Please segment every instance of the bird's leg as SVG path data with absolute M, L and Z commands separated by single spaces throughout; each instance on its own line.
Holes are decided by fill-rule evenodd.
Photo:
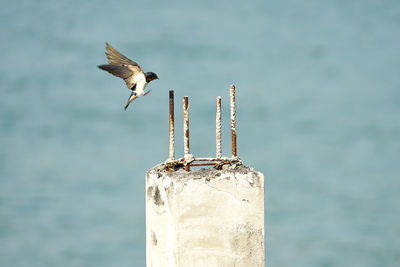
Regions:
M 150 90 L 148 90 L 148 91 L 144 93 L 144 97 L 145 96 L 152 91 Z

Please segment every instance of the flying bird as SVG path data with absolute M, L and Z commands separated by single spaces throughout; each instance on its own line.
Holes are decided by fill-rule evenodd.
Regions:
M 105 53 L 110 64 L 98 65 L 98 69 L 99 68 L 108 72 L 117 77 L 122 78 L 125 82 L 128 88 L 132 91 L 125 106 L 125 110 L 127 109 L 131 102 L 140 96 L 149 94 L 150 90 L 146 92 L 144 91 L 148 83 L 153 80 L 158 79 L 158 77 L 155 73 L 151 72 L 147 72 L 145 73 L 137 63 L 121 54 L 108 43 L 106 43 L 106 48 L 107 52 Z

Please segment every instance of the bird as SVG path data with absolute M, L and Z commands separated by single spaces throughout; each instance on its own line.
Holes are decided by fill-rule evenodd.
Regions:
M 152 90 L 144 91 L 148 83 L 158 78 L 157 74 L 150 72 L 144 72 L 140 66 L 134 61 L 128 58 L 119 52 L 115 49 L 106 41 L 106 48 L 107 52 L 105 52 L 107 58 L 109 62 L 108 64 L 98 65 L 97 67 L 110 73 L 111 74 L 124 80 L 128 89 L 132 91 L 124 108 L 126 110 L 128 107 L 134 100 L 143 95 L 147 95 Z

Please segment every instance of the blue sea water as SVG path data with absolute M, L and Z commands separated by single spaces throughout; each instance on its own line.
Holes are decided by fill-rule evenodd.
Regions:
M 214 156 L 215 97 L 221 94 L 223 101 L 223 155 L 229 155 L 229 85 L 235 82 L 237 89 L 238 136 L 238 153 L 245 163 L 264 173 L 266 178 L 266 266 L 361 266 L 400 266 L 400 260 L 400 48 L 400 1 L 341 0 L 327 1 L 154 1 L 1 1 L 0 126 L 0 266 L 145 266 L 145 246 L 144 177 L 146 170 L 168 158 L 168 90 L 174 89 L 176 98 L 176 132 L 177 156 L 183 155 L 180 99 L 186 95 L 190 97 L 191 150 L 195 156 Z M 133 103 L 127 111 L 122 110 L 129 93 L 122 81 L 98 69 L 96 65 L 105 63 L 104 45 L 106 41 L 141 64 L 145 70 L 157 73 L 161 79 L 150 83 L 151 93 Z

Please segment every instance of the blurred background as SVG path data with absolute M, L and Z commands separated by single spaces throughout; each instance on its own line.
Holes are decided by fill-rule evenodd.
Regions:
M 145 266 L 145 171 L 168 158 L 168 90 L 174 89 L 176 101 L 176 133 L 177 157 L 183 152 L 181 98 L 186 95 L 190 97 L 191 150 L 195 156 L 213 156 L 215 152 L 215 96 L 223 96 L 223 154 L 229 157 L 229 84 L 237 84 L 238 152 L 244 163 L 264 173 L 266 178 L 266 257 L 268 266 L 400 266 L 400 121 L 400 1 L 318 1 L 179 1 L 1 1 L 0 128 L 0 266 Z M 150 83 L 151 94 L 134 102 L 127 111 L 122 110 L 129 95 L 123 81 L 95 67 L 107 62 L 104 54 L 106 41 L 141 65 L 144 70 L 156 72 L 161 79 Z

